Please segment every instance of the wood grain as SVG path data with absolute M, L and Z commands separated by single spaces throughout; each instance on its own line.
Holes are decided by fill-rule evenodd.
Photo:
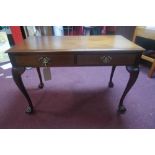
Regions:
M 5 52 L 10 53 L 25 53 L 30 52 L 28 53 L 42 52 L 40 53 L 47 52 L 85 52 L 96 51 L 94 52 L 106 51 L 110 52 L 110 51 L 114 52 L 115 51 L 122 51 L 126 52 L 129 51 L 127 50 L 136 52 L 137 51 L 144 50 L 143 48 L 139 46 L 125 38 L 119 35 L 106 35 L 102 36 L 66 36 L 60 37 L 54 36 L 34 37 L 30 37 L 26 39 L 19 45 L 17 45 Z
M 13 78 L 15 82 L 26 98 L 29 105 L 25 112 L 32 113 L 33 111 L 33 106 L 29 96 L 26 90 L 22 81 L 21 74 L 21 68 L 24 72 L 25 67 L 42 67 L 65 66 L 103 66 L 112 65 L 113 67 L 109 84 L 109 88 L 113 86 L 112 77 L 114 73 L 115 67 L 119 65 L 127 66 L 130 76 L 128 83 L 122 96 L 118 107 L 118 111 L 123 114 L 126 110 L 123 104 L 123 101 L 128 92 L 131 88 L 135 82 L 138 76 L 139 71 L 139 67 L 138 67 L 141 56 L 144 49 L 132 42 L 121 36 L 117 35 L 106 35 L 104 36 L 73 36 L 55 37 L 51 36 L 39 37 L 31 37 L 26 39 L 19 45 L 15 46 L 7 51 L 8 53 L 13 67 L 12 72 Z M 40 88 L 44 87 L 43 86 L 39 69 L 38 68 L 38 72 L 40 79 L 41 84 Z

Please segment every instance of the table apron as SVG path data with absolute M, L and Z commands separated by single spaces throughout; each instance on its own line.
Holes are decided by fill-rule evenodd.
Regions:
M 20 54 L 15 54 L 9 55 L 11 62 L 14 67 L 50 67 L 54 66 L 57 67 L 69 66 L 111 66 L 115 65 L 116 66 L 133 65 L 137 64 L 140 59 L 140 55 L 136 53 L 125 53 L 121 54 L 115 53 L 106 53 L 104 54 L 34 54 L 30 55 L 28 54 L 22 55 L 24 54 L 18 55 Z

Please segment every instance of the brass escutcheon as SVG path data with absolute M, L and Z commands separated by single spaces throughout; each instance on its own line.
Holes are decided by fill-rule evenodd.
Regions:
M 105 64 L 107 64 L 111 62 L 112 58 L 111 56 L 104 56 L 100 57 L 101 61 Z
M 39 59 L 39 60 L 42 64 L 43 65 L 46 67 L 47 67 L 48 62 L 49 64 L 50 58 L 46 57 L 42 57 L 40 58 Z

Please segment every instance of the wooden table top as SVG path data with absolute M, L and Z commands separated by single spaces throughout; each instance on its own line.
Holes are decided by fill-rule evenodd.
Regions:
M 60 37 L 54 36 L 48 36 L 34 37 L 30 37 L 24 40 L 21 44 L 17 45 L 16 45 L 8 50 L 7 53 L 19 53 L 36 52 L 64 52 L 68 51 L 67 52 L 73 51 L 71 52 L 94 51 L 120 51 L 143 51 L 145 50 L 141 47 L 132 42 L 125 38 L 119 35 L 104 35 L 100 36 L 64 36 Z

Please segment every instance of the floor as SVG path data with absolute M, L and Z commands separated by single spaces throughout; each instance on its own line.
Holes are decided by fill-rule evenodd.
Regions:
M 39 82 L 36 70 L 32 69 L 27 70 L 23 75 L 23 80 L 34 104 L 35 112 L 32 116 L 25 113 L 25 109 L 27 102 L 16 86 L 11 76 L 11 69 L 4 70 L 0 68 L 0 87 L 1 85 L 0 94 L 0 128 L 10 128 L 25 129 L 30 128 L 37 129 L 41 128 L 50 129 L 112 129 L 122 128 L 124 129 L 133 128 L 135 129 L 140 128 L 155 128 L 155 76 L 151 79 L 147 77 L 148 67 L 140 66 L 141 69 L 138 80 L 126 97 L 124 102 L 128 111 L 123 115 L 118 115 L 116 111 L 121 96 L 128 80 L 129 75 L 125 68 L 126 67 L 117 67 L 114 76 L 114 88 L 108 88 L 108 83 L 111 70 L 111 67 L 59 67 L 51 68 L 52 76 L 52 80 L 44 82 L 45 86 L 43 90 L 37 88 Z

